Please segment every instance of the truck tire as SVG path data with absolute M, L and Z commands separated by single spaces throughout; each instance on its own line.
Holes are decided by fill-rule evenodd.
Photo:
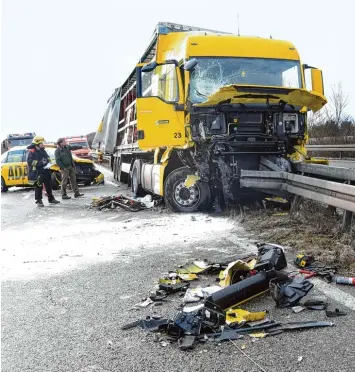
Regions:
M 6 192 L 8 191 L 8 187 L 7 187 L 4 179 L 3 178 L 2 176 L 1 179 L 1 192 Z
M 131 190 L 135 196 L 143 196 L 146 194 L 142 187 L 141 183 L 141 179 L 142 161 L 137 159 L 138 160 L 135 160 L 132 168 L 130 178 L 131 178 L 130 182 L 131 186 Z
M 164 197 L 166 205 L 169 209 L 175 212 L 190 213 L 199 211 L 205 209 L 209 204 L 211 196 L 210 186 L 205 182 L 197 181 L 192 187 L 188 188 L 185 185 L 185 181 L 188 175 L 194 174 L 193 170 L 187 167 L 183 167 L 175 170 L 168 175 L 165 181 L 164 188 Z

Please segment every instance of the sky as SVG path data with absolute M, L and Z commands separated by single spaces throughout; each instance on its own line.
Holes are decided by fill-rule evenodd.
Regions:
M 27 132 L 33 131 L 51 141 L 63 136 L 78 135 L 96 131 L 105 109 L 107 100 L 115 88 L 120 86 L 134 67 L 147 45 L 158 21 L 171 22 L 236 33 L 238 32 L 237 17 L 239 13 L 240 34 L 288 40 L 293 43 L 300 53 L 302 62 L 322 69 L 326 96 L 330 93 L 333 86 L 341 82 L 344 90 L 348 95 L 348 113 L 355 116 L 355 88 L 353 27 L 354 20 L 350 1 L 342 0 L 325 2 L 320 0 L 291 2 L 275 0 L 234 1 L 212 2 L 196 0 L 163 1 L 157 0 L 142 1 L 106 0 L 3 0 L 1 26 L 1 134 Z

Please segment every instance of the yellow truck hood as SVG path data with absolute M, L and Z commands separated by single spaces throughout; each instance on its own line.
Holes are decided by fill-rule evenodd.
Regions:
M 270 104 L 278 104 L 282 102 L 295 106 L 307 107 L 308 108 L 315 112 L 321 109 L 327 102 L 326 97 L 314 91 L 310 92 L 304 89 L 303 89 L 263 86 L 233 85 L 229 85 L 223 87 L 208 97 L 206 101 L 202 103 L 196 104 L 194 106 L 199 107 L 214 106 L 224 102 L 234 104 L 261 103 L 265 103 L 267 99 Z

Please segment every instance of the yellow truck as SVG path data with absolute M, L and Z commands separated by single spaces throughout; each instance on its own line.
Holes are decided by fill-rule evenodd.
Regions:
M 93 142 L 93 147 L 100 152 L 113 171 L 115 180 L 129 182 L 134 193 L 146 192 L 163 196 L 168 207 L 176 212 L 194 212 L 211 206 L 238 203 L 253 191 L 241 189 L 239 184 L 240 170 L 262 170 L 268 167 L 272 170 L 292 171 L 292 164 L 306 158 L 305 144 L 307 140 L 307 112 L 320 110 L 327 103 L 323 90 L 322 70 L 301 63 L 300 57 L 294 45 L 286 41 L 256 37 L 245 37 L 212 30 L 168 23 L 159 23 L 147 48 L 136 67 L 121 87 L 117 88 L 109 99 L 107 107 Z M 306 89 L 306 72 L 312 86 Z

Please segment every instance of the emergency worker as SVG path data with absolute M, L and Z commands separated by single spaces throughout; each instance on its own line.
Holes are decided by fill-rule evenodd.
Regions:
M 35 188 L 35 200 L 38 207 L 43 207 L 42 195 L 43 185 L 45 186 L 48 198 L 48 202 L 51 204 L 56 204 L 61 203 L 55 199 L 52 192 L 51 177 L 51 172 L 48 166 L 50 162 L 50 158 L 44 148 L 44 138 L 40 136 L 35 136 L 32 141 L 32 144 L 27 147 L 29 150 L 27 157 L 28 171 L 28 177 L 29 183 L 33 184 Z

